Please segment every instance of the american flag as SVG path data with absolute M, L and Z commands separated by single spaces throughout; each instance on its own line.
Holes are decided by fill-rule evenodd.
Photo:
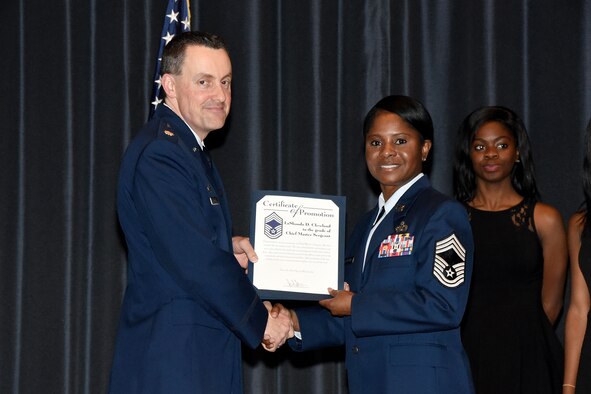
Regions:
M 153 101 L 151 102 L 149 118 L 151 118 L 158 105 L 164 101 L 160 98 L 161 84 L 161 76 L 160 72 L 162 53 L 164 48 L 172 39 L 177 33 L 189 31 L 191 30 L 190 0 L 168 0 L 167 12 L 164 21 L 157 58 L 154 76 L 154 81 L 153 92 L 151 98 Z

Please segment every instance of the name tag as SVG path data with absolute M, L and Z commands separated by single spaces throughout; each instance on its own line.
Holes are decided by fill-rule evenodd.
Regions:
M 413 250 L 414 236 L 409 233 L 402 234 L 393 234 L 388 236 L 388 238 L 383 240 L 381 244 L 379 249 L 378 258 L 395 257 L 400 256 L 411 255 Z

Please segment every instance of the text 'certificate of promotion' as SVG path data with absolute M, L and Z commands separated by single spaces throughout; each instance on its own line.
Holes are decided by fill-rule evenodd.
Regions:
M 317 300 L 329 297 L 326 288 L 343 289 L 345 197 L 270 191 L 255 191 L 253 195 L 253 202 L 250 239 L 258 256 L 258 263 L 249 264 L 249 276 L 262 298 L 270 299 Z

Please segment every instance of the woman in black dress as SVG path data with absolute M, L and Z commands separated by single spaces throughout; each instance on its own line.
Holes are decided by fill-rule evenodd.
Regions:
M 589 283 L 591 283 L 591 211 L 588 207 L 591 207 L 591 120 L 587 127 L 585 137 L 585 145 L 586 149 L 583 166 L 583 188 L 585 201 L 581 209 L 570 218 L 568 228 L 568 244 L 570 260 L 571 287 L 570 300 L 566 321 L 565 334 L 565 361 L 563 394 L 578 393 L 591 393 L 591 330 L 588 325 L 588 317 L 590 309 L 590 302 Z
M 462 339 L 470 361 L 475 386 L 477 394 L 520 393 L 559 393 L 562 388 L 562 348 L 552 327 L 562 308 L 567 262 L 566 236 L 563 221 L 558 211 L 550 205 L 539 202 L 529 141 L 523 123 L 515 113 L 507 108 L 495 106 L 480 108 L 470 114 L 460 126 L 454 168 L 454 184 L 456 197 L 465 204 L 469 214 L 475 243 L 474 268 L 469 300 L 462 324 Z

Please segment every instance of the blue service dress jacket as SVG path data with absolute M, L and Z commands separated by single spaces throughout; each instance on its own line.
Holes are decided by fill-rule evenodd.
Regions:
M 119 219 L 128 247 L 127 285 L 123 301 L 110 382 L 110 393 L 141 393 L 242 393 L 241 341 L 253 348 L 259 345 L 263 337 L 268 315 L 255 290 L 233 255 L 231 241 L 231 224 L 230 213 L 219 174 L 203 158 L 195 137 L 185 123 L 169 108 L 160 106 L 151 121 L 146 124 L 127 149 L 121 164 L 117 204 Z
M 469 363 L 461 342 L 459 328 L 468 297 L 473 258 L 473 241 L 466 210 L 458 203 L 432 188 L 426 176 L 422 176 L 403 196 L 377 227 L 369 245 L 364 269 L 362 268 L 367 238 L 378 211 L 377 207 L 362 217 L 348 240 L 346 251 L 345 278 L 353 293 L 351 315 L 343 318 L 331 316 L 327 310 L 318 306 L 296 309 L 303 340 L 290 339 L 289 343 L 292 348 L 302 351 L 330 346 L 346 345 L 346 365 L 349 389 L 352 394 L 359 393 L 433 394 L 442 393 L 457 394 L 473 392 Z

